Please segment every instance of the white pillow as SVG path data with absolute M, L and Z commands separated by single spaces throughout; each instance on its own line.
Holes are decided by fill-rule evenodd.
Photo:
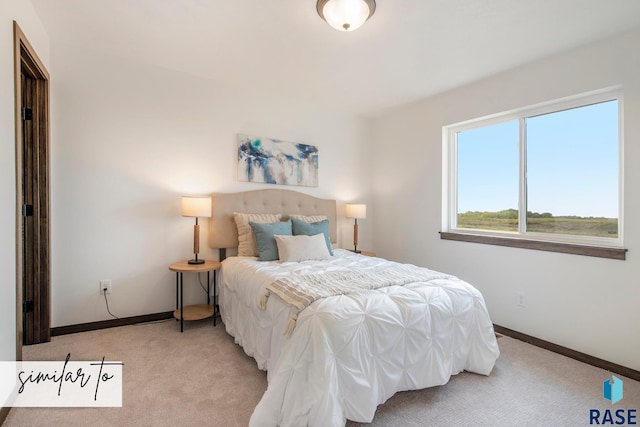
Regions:
M 280 261 L 285 262 L 299 262 L 307 260 L 324 260 L 332 258 L 327 247 L 324 235 L 323 233 L 311 236 L 301 235 L 292 236 L 274 235 L 278 249 L 279 257 Z
M 238 256 L 258 256 L 256 240 L 248 221 L 259 223 L 274 223 L 279 222 L 281 218 L 281 214 L 247 214 L 234 212 L 234 219 L 236 223 L 238 231 L 238 239 L 239 243 L 238 250 Z
M 308 216 L 297 214 L 291 214 L 288 218 L 297 219 L 305 222 L 312 223 L 318 222 L 329 219 L 326 217 L 328 216 L 322 215 Z

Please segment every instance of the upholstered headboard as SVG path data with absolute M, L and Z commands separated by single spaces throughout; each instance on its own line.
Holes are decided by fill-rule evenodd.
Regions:
M 235 193 L 212 193 L 212 216 L 209 222 L 209 247 L 219 249 L 238 248 L 238 234 L 233 215 L 234 212 L 247 213 L 282 214 L 285 221 L 290 214 L 313 215 L 324 215 L 329 219 L 330 229 L 330 238 L 333 243 L 337 242 L 336 200 L 322 199 L 294 191 L 278 189 L 266 189 Z

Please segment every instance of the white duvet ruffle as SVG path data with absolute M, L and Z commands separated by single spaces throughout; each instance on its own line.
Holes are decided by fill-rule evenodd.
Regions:
M 492 325 L 481 294 L 477 289 L 455 277 L 326 298 L 316 301 L 299 314 L 296 328 L 290 337 L 281 335 L 292 313 L 291 309 L 275 298 L 270 300 L 266 311 L 259 310 L 258 301 L 269 283 L 292 272 L 315 273 L 326 271 L 345 271 L 352 268 L 378 268 L 390 262 L 379 258 L 367 257 L 337 249 L 330 261 L 308 261 L 299 263 L 258 262 L 255 258 L 235 257 L 224 260 L 220 278 L 220 310 L 226 329 L 244 349 L 247 354 L 255 358 L 260 369 L 268 371 L 269 386 L 251 419 L 251 426 L 341 426 L 348 419 L 361 422 L 371 422 L 377 406 L 398 391 L 418 389 L 445 384 L 451 376 L 464 370 L 489 375 L 499 354 Z

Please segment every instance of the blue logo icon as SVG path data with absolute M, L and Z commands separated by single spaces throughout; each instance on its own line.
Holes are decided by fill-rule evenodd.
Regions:
M 612 374 L 612 378 L 604 381 L 603 386 L 603 395 L 604 399 L 610 400 L 613 405 L 623 399 L 623 381 Z

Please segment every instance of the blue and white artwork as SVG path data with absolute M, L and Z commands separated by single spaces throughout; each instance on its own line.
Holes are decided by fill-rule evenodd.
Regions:
M 318 187 L 318 148 L 312 145 L 300 144 L 240 134 L 238 144 L 238 180 L 249 182 Z

